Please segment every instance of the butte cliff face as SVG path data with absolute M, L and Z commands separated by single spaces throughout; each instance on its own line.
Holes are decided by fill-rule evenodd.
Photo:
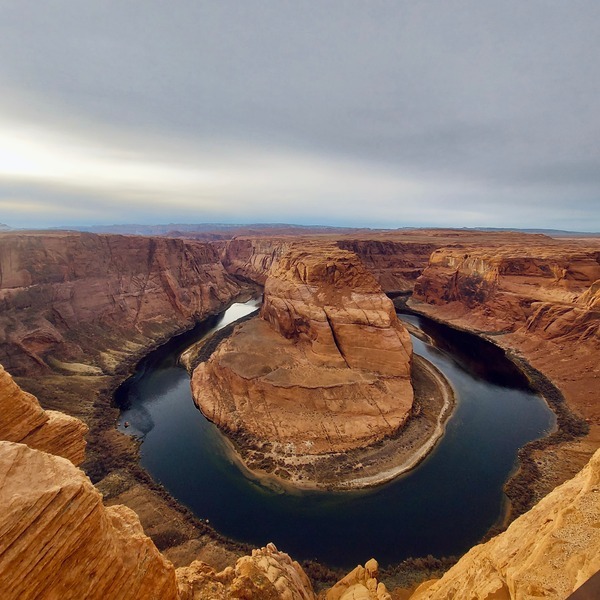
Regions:
M 193 373 L 192 386 L 195 401 L 207 417 L 223 429 L 256 445 L 268 444 L 276 453 L 303 456 L 341 452 L 373 443 L 396 432 L 406 421 L 410 413 L 413 397 L 410 375 L 412 349 L 408 333 L 398 320 L 391 302 L 354 254 L 332 246 L 317 246 L 309 249 L 293 249 L 281 258 L 267 279 L 260 317 L 238 326 L 231 337 L 221 344 L 209 361 L 198 366 Z

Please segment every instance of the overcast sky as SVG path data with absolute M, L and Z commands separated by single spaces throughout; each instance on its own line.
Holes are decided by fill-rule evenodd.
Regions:
M 274 222 L 382 227 L 431 226 L 545 227 L 600 232 L 600 2 L 596 0 L 439 0 L 435 1 L 321 0 L 117 0 L 0 0 L 0 221 L 14 227 L 127 223 Z

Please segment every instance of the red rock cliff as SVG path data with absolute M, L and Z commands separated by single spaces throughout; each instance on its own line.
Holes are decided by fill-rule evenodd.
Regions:
M 86 443 L 84 437 L 88 430 L 84 423 L 77 419 L 56 411 L 47 411 L 43 410 L 34 396 L 25 392 L 15 383 L 10 375 L 0 366 L 0 440 L 24 443 L 36 449 L 61 456 L 78 465 L 84 460 Z
M 168 336 L 219 309 L 241 290 L 223 269 L 216 249 L 207 243 L 168 239 L 70 233 L 50 234 L 4 234 L 0 237 L 0 360 L 15 376 L 47 372 L 51 369 L 66 373 L 91 375 L 111 372 L 131 349 L 123 346 L 125 342 L 147 345 L 158 339 Z
M 408 333 L 398 320 L 391 302 L 354 254 L 332 246 L 290 250 L 274 267 L 266 283 L 261 317 L 238 326 L 232 336 L 220 345 L 209 361 L 198 366 L 193 374 L 192 387 L 195 400 L 207 417 L 229 432 L 250 435 L 257 443 L 268 442 L 281 452 L 309 455 L 338 452 L 372 443 L 398 430 L 408 418 L 413 400 L 410 372 L 412 349 Z

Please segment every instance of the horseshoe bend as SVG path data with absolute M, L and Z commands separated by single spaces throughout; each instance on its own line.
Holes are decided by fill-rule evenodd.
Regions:
M 411 416 L 414 396 L 411 378 L 413 355 L 409 334 L 397 317 L 393 304 L 354 253 L 329 245 L 314 244 L 290 250 L 282 256 L 266 280 L 260 315 L 238 326 L 207 361 L 197 366 L 193 372 L 192 387 L 195 402 L 207 417 L 238 441 L 249 464 L 262 466 L 296 485 L 330 487 L 360 487 L 364 469 L 357 466 L 346 474 L 335 468 L 335 457 L 360 448 L 354 465 L 362 464 L 370 446 L 392 436 L 397 437 Z M 394 451 L 397 463 L 406 460 L 396 441 Z
M 332 235 L 327 241 L 285 235 L 242 238 L 211 243 L 194 240 L 66 233 L 0 233 L 2 323 L 0 390 L 0 464 L 4 513 L 0 527 L 0 582 L 6 598 L 140 598 L 316 598 L 315 584 L 328 599 L 380 598 L 540 597 L 565 598 L 600 568 L 598 473 L 599 430 L 597 392 L 599 252 L 597 239 L 559 240 L 537 235 L 456 231 L 418 231 Z M 365 557 L 365 565 L 323 584 L 314 565 L 300 565 L 272 544 L 255 550 L 225 540 L 171 499 L 137 467 L 138 444 L 114 429 L 118 414 L 110 395 L 144 353 L 239 298 L 265 291 L 260 315 L 238 326 L 193 370 L 192 385 L 196 401 L 211 420 L 233 437 L 247 466 L 299 485 L 313 486 L 307 466 L 321 460 L 327 481 L 359 479 L 352 464 L 345 474 L 335 458 L 401 439 L 421 401 L 424 377 L 431 387 L 434 376 L 414 356 L 409 337 L 384 292 L 412 294 L 409 308 L 489 339 L 512 355 L 557 414 L 557 431 L 522 450 L 517 471 L 506 488 L 513 508 L 508 529 L 465 555 L 443 576 L 443 562 L 407 582 Z M 414 581 L 437 578 L 414 590 Z

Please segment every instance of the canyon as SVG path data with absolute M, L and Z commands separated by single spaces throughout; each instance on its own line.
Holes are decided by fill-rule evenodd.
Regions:
M 286 235 L 278 230 L 277 236 L 258 235 L 211 243 L 192 240 L 67 233 L 0 233 L 0 362 L 13 377 L 1 372 L 2 399 L 14 407 L 17 395 L 25 404 L 2 424 L 3 506 L 26 500 L 3 527 L 0 540 L 19 539 L 9 523 L 29 523 L 25 517 L 48 505 L 49 532 L 59 523 L 52 515 L 63 514 L 62 528 L 82 523 L 92 547 L 107 545 L 107 538 L 91 536 L 91 528 L 111 537 L 112 557 L 120 556 L 118 537 L 138 550 L 110 561 L 117 580 L 123 576 L 126 561 L 129 575 L 151 597 L 203 597 L 184 576 L 173 571 L 200 559 L 193 569 L 215 597 L 239 597 L 244 585 L 265 585 L 254 597 L 315 597 L 293 561 L 271 546 L 257 552 L 226 541 L 175 503 L 135 465 L 136 443 L 114 429 L 117 412 L 110 402 L 113 391 L 145 352 L 266 283 L 268 273 L 295 244 L 311 241 L 311 236 Z M 449 590 L 473 590 L 474 597 L 528 597 L 539 588 L 547 597 L 564 598 L 597 569 L 597 522 L 598 456 L 593 454 L 600 445 L 600 415 L 596 396 L 598 387 L 600 244 L 597 239 L 553 239 L 546 236 L 509 233 L 438 230 L 318 234 L 318 240 L 356 253 L 388 294 L 414 294 L 407 304 L 411 309 L 481 335 L 505 349 L 556 402 L 560 428 L 544 443 L 534 443 L 522 456 L 516 491 L 526 499 L 511 518 L 525 512 L 483 550 L 474 549 L 443 579 L 417 591 L 418 598 L 451 598 Z M 533 581 L 523 593 L 519 578 L 530 578 L 509 561 L 530 554 L 527 571 L 547 578 L 543 557 L 518 544 L 533 542 L 540 533 L 539 547 L 561 538 L 563 554 L 552 555 L 553 572 L 565 574 L 550 590 Z M 3 581 L 20 597 L 26 597 L 23 586 L 35 581 L 11 566 L 36 553 L 35 545 L 10 543 L 2 546 Z M 335 597 L 385 598 L 388 591 L 377 582 L 371 564 Z M 81 511 L 92 516 L 87 522 L 74 504 L 71 516 L 60 509 L 63 496 L 82 498 Z M 95 486 L 68 460 L 81 461 L 84 429 L 89 427 L 87 458 L 82 464 Z M 149 587 L 136 557 L 151 571 L 162 574 Z M 38 397 L 40 406 L 20 398 L 17 386 Z M 60 424 L 57 410 L 86 422 Z M 29 499 L 23 498 L 27 480 L 40 478 Z M 140 521 L 129 509 L 133 509 L 163 554 L 141 532 Z M 98 563 L 99 586 L 110 566 Z M 58 594 L 64 582 L 48 579 Z M 71 483 L 58 492 L 61 478 Z M 78 555 L 73 545 L 65 556 Z M 24 414 L 22 426 L 16 414 Z

